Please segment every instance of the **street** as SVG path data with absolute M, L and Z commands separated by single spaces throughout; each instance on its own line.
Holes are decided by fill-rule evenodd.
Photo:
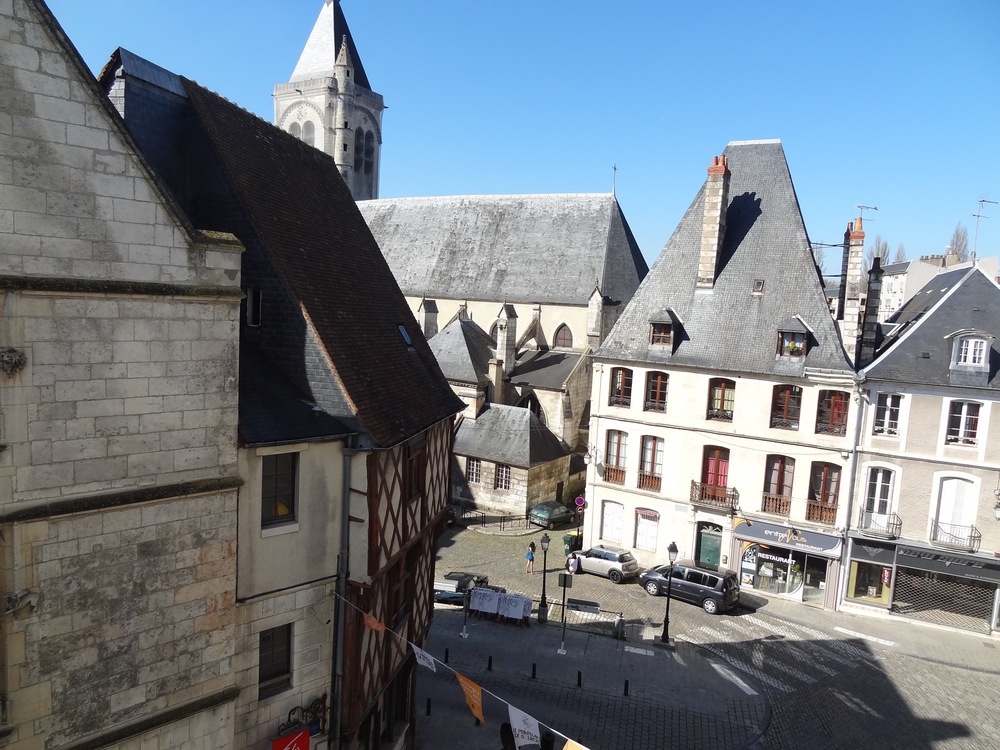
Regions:
M 618 585 L 592 575 L 576 575 L 569 597 L 599 602 L 601 614 L 568 613 L 564 657 L 555 652 L 561 640 L 561 607 L 551 609 L 549 623 L 525 628 L 468 618 L 469 639 L 458 637 L 464 622 L 460 607 L 437 608 L 427 649 L 449 649 L 451 665 L 501 699 L 486 715 L 486 726 L 476 727 L 460 695 L 448 708 L 450 688 L 440 676 L 418 671 L 418 747 L 500 748 L 497 726 L 505 720 L 503 701 L 511 703 L 590 748 L 751 747 L 762 750 L 876 747 L 925 748 L 992 748 L 1000 746 L 1000 724 L 995 715 L 995 694 L 1000 682 L 1000 644 L 990 638 L 935 629 L 915 623 L 832 612 L 744 591 L 741 606 L 730 614 L 712 617 L 696 606 L 673 600 L 670 609 L 671 649 L 660 643 L 666 598 L 649 596 L 634 582 Z M 534 575 L 524 573 L 524 549 L 530 540 L 540 543 L 541 529 L 522 535 L 491 535 L 456 525 L 442 536 L 437 565 L 437 577 L 455 569 L 488 575 L 491 583 L 539 600 L 542 590 L 543 555 L 539 546 Z M 561 599 L 558 577 L 564 563 L 562 531 L 552 532 L 545 579 L 549 603 Z M 610 637 L 617 612 L 623 613 L 626 641 Z M 423 707 L 432 696 L 437 707 L 429 718 Z M 526 675 L 536 665 L 544 672 L 536 680 Z M 639 559 L 644 568 L 664 561 Z

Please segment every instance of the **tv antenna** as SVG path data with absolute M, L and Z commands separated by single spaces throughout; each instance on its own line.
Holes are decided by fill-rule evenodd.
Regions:
M 977 220 L 976 223 L 976 227 L 974 243 L 974 247 L 972 255 L 972 260 L 976 259 L 976 253 L 978 240 L 979 220 L 982 218 L 991 218 L 982 214 L 984 204 L 993 204 L 997 206 L 998 202 L 985 199 L 980 199 L 978 202 L 978 208 L 976 213 L 972 214 Z
M 870 206 L 858 204 L 856 206 L 860 212 L 860 216 L 863 224 L 864 214 L 864 210 L 872 210 L 877 211 L 879 207 L 875 206 Z

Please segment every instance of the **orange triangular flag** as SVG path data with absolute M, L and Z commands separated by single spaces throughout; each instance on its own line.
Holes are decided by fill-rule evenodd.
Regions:
M 456 672 L 455 675 L 464 693 L 466 702 L 474 716 L 478 719 L 480 723 L 485 723 L 483 715 L 482 704 L 482 691 L 480 686 Z
M 562 750 L 588 750 L 587 748 L 572 740 L 568 739 Z
M 369 613 L 364 613 L 364 619 L 366 626 L 370 629 L 378 632 L 382 632 L 386 630 L 386 626 Z

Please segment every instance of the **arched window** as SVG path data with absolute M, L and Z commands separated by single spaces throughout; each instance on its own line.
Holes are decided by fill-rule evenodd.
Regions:
M 296 138 L 301 138 L 301 128 L 298 122 L 293 122 L 289 127 L 288 132 Z
M 364 166 L 365 134 L 364 130 L 360 128 L 355 130 L 354 157 L 354 169 L 356 173 L 362 173 Z
M 490 328 L 489 335 L 493 342 L 494 346 L 497 344 L 498 336 L 498 324 L 494 323 Z
M 797 430 L 799 425 L 802 389 L 796 385 L 780 384 L 774 387 L 773 392 L 770 426 L 773 428 Z
M 717 378 L 710 380 L 708 412 L 707 410 L 707 419 L 732 422 L 734 406 L 736 383 L 732 380 Z
M 848 392 L 823 390 L 819 394 L 819 400 L 815 433 L 845 436 L 848 415 L 849 397 Z
M 644 411 L 652 411 L 665 412 L 667 400 L 668 382 L 668 375 L 663 372 L 653 371 L 647 373 L 646 384 L 646 393 L 644 403 Z
M 306 121 L 302 126 L 301 140 L 308 145 L 312 146 L 315 145 L 315 125 L 310 121 Z
M 572 334 L 568 326 L 563 324 L 557 328 L 554 338 L 554 346 L 558 348 L 572 348 L 573 344 L 573 339 Z
M 540 403 L 537 397 L 534 393 L 529 393 L 519 402 L 518 406 L 529 410 L 537 417 L 542 424 L 545 424 L 544 414 Z
M 613 368 L 611 372 L 611 380 L 609 392 L 609 406 L 629 407 L 631 402 L 632 374 L 632 370 L 627 368 Z

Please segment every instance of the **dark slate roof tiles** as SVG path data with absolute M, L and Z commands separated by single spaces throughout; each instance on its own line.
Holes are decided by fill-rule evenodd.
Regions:
M 528 409 L 517 407 L 492 404 L 474 420 L 466 419 L 462 421 L 456 433 L 454 451 L 458 455 L 467 456 L 523 468 L 528 468 L 569 455 L 571 451 Z
M 704 208 L 704 185 L 693 201 L 637 292 L 595 356 L 602 358 L 655 363 L 768 375 L 785 374 L 775 352 L 779 325 L 797 315 L 813 333 L 804 367 L 832 371 L 851 371 L 838 332 L 830 315 L 809 243 L 783 149 L 779 141 L 731 142 L 725 150 L 731 174 L 724 241 L 719 255 L 714 289 L 706 291 L 696 289 Z M 672 348 L 650 346 L 649 322 L 666 307 L 683 321 L 679 342 Z M 751 293 L 757 279 L 764 281 L 763 295 Z

